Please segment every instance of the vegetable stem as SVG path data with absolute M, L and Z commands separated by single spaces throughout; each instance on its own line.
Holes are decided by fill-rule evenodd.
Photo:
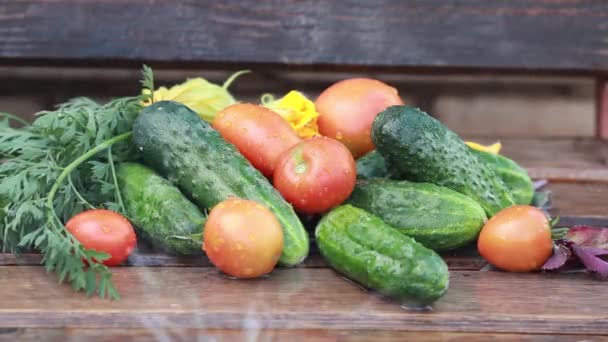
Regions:
M 92 157 L 99 152 L 104 150 L 104 149 L 108 148 L 114 144 L 128 139 L 132 136 L 132 132 L 126 132 L 128 133 L 121 134 L 103 142 L 92 149 L 83 154 L 68 165 L 66 166 L 56 180 L 48 194 L 46 204 L 47 210 L 54 214 L 53 202 L 56 194 L 65 178 L 77 167 Z
M 111 149 L 111 144 L 108 149 L 108 160 L 110 165 L 112 176 L 112 177 L 116 192 L 116 196 L 119 204 L 122 211 L 122 214 L 126 214 L 126 210 L 124 206 L 120 190 L 118 184 L 118 182 L 116 174 L 114 162 Z
M 227 90 L 230 85 L 240 76 L 251 72 L 250 70 L 242 70 L 237 72 L 236 72 L 233 74 L 223 83 L 222 88 L 225 90 Z

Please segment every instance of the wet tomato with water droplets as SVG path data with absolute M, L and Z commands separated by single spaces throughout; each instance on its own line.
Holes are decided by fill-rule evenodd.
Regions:
M 123 216 L 116 212 L 103 209 L 94 209 L 82 212 L 71 218 L 65 225 L 67 230 L 87 249 L 91 249 L 109 254 L 110 258 L 101 262 L 108 266 L 115 266 L 124 262 L 136 247 L 136 235 L 130 222 Z
M 502 270 L 514 272 L 526 272 L 539 269 L 552 254 L 553 248 L 550 225 L 548 219 L 540 209 L 531 206 L 517 205 L 502 210 L 490 219 L 483 227 L 478 240 L 478 251 L 492 265 Z
M 396 89 L 380 81 L 367 78 L 354 78 L 337 82 L 322 92 L 314 103 L 319 114 L 318 123 L 319 130 L 322 135 L 336 139 L 345 144 L 355 157 L 361 156 L 374 149 L 370 134 L 373 121 L 378 113 L 390 106 L 404 104 Z
M 277 165 L 273 179 L 274 185 L 284 198 L 294 206 L 298 211 L 309 214 L 322 213 L 340 204 L 348 198 L 353 191 L 356 181 L 356 168 L 354 158 L 347 148 L 338 141 L 325 137 L 315 137 L 306 140 L 293 147 L 282 156 Z
M 283 248 L 283 233 L 281 225 L 272 212 L 261 204 L 254 201 L 232 198 L 215 205 L 210 212 L 204 228 L 203 239 L 203 249 L 212 263 L 220 270 L 230 276 L 238 278 L 255 278 L 271 272 L 277 263 Z
M 276 164 L 281 154 L 300 141 L 299 137 L 287 121 L 270 109 L 257 105 L 245 103 L 239 103 L 227 107 L 218 113 L 213 123 L 213 127 L 221 134 L 223 138 L 236 146 L 240 153 L 248 159 L 254 167 L 268 177 L 272 176 Z

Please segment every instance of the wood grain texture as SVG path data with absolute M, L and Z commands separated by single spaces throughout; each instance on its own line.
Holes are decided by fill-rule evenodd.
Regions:
M 234 281 L 209 268 L 120 268 L 115 271 L 115 281 L 124 298 L 119 301 L 107 301 L 74 293 L 68 286 L 59 286 L 38 267 L 26 266 L 0 266 L 0 286 L 3 290 L 3 299 L 0 303 L 0 328 L 46 327 L 51 328 L 149 328 L 261 329 L 396 330 L 514 333 L 563 334 L 608 334 L 608 302 L 597 299 L 605 296 L 605 283 L 583 274 L 519 274 L 496 272 L 451 272 L 451 288 L 446 295 L 435 304 L 432 311 L 414 311 L 404 309 L 394 302 L 381 298 L 354 285 L 327 269 L 281 269 L 267 278 L 249 281 Z
M 0 47 L 0 57 L 7 59 L 51 59 L 68 61 L 85 60 L 89 63 L 99 59 L 202 62 L 248 62 L 255 63 L 457 67 L 466 68 L 506 68 L 558 70 L 608 70 L 608 27 L 605 23 L 608 16 L 608 3 L 601 0 L 524 0 L 502 1 L 464 0 L 456 2 L 441 0 L 387 0 L 371 3 L 352 0 L 334 1 L 284 1 L 264 0 L 254 3 L 242 0 L 215 1 L 207 0 L 176 0 L 152 2 L 148 0 L 85 1 L 79 0 L 20 0 L 0 2 L 0 31 L 4 39 Z
M 608 140 L 608 77 L 602 77 L 598 79 L 596 104 L 597 106 L 597 123 L 598 137 L 604 140 Z
M 144 252 L 135 252 L 121 267 L 214 267 L 205 256 L 197 257 L 186 257 L 174 256 L 151 251 Z M 453 255 L 446 255 L 444 258 L 450 270 L 480 270 L 488 263 L 483 259 L 474 251 L 471 252 L 453 252 Z M 32 253 L 17 255 L 6 253 L 0 253 L 0 266 L 33 266 L 40 265 L 42 257 L 40 254 Z M 304 262 L 297 266 L 299 268 L 328 268 L 327 264 L 317 252 L 313 252 Z
M 490 340 L 510 342 L 529 341 L 597 341 L 607 341 L 608 337 L 595 335 L 563 335 L 533 334 L 468 333 L 456 332 L 399 331 L 365 330 L 285 330 L 252 328 L 248 330 L 163 328 L 159 329 L 119 329 L 45 328 L 6 328 L 0 330 L 0 342 L 31 341 L 63 342 L 68 341 L 120 341 L 135 340 L 140 342 L 155 341 L 212 341 L 216 342 L 233 341 L 258 341 L 262 342 L 275 341 L 308 342 L 338 342 L 342 341 L 361 342 L 377 341 L 382 342 L 394 342 L 411 341 L 422 342 L 433 341 L 456 342 L 485 342 Z

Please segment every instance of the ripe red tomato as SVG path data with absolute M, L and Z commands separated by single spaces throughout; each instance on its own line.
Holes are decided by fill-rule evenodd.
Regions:
M 478 249 L 480 253 L 489 263 L 502 270 L 514 272 L 525 272 L 535 270 L 541 267 L 552 254 L 553 248 L 550 225 L 546 216 L 540 209 L 531 206 L 517 205 L 502 210 L 489 220 L 483 227 L 478 240 Z
M 333 138 L 345 144 L 356 158 L 374 149 L 370 134 L 373 121 L 377 114 L 392 105 L 400 105 L 404 104 L 396 89 L 378 80 L 363 78 L 355 78 L 341 81 L 334 84 L 321 93 L 315 102 L 316 109 L 319 114 L 318 122 L 319 132 L 323 135 Z
M 71 218 L 65 225 L 68 231 L 87 249 L 91 249 L 109 254 L 110 258 L 103 261 L 103 264 L 110 266 L 118 265 L 124 262 L 136 247 L 136 235 L 132 226 L 128 220 L 120 214 L 113 211 L 102 209 L 95 209 L 82 212 Z
M 212 263 L 224 273 L 239 278 L 254 278 L 271 272 L 278 261 L 283 249 L 283 233 L 281 225 L 272 212 L 261 204 L 253 201 L 233 198 L 222 202 L 212 208 L 204 228 L 203 239 L 203 249 Z
M 299 211 L 310 214 L 324 212 L 340 204 L 350 196 L 356 183 L 356 167 L 353 157 L 347 148 L 337 141 L 326 137 L 315 137 L 304 141 L 293 147 L 282 156 L 277 165 L 273 179 L 275 187 L 283 196 L 288 201 Z
M 251 162 L 254 167 L 268 177 L 272 176 L 277 161 L 281 154 L 301 140 L 286 120 L 270 109 L 253 104 L 239 103 L 227 107 L 218 113 L 213 123 L 213 127 L 228 141 L 236 146 L 239 151 Z

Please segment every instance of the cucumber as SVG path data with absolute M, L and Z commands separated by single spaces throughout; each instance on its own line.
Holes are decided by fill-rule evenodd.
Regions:
M 486 220 L 486 216 L 482 207 L 469 197 L 444 187 L 429 183 L 420 183 L 383 179 L 359 180 L 347 203 L 365 210 L 381 219 L 404 234 L 413 238 L 427 247 L 436 251 L 443 251 L 456 249 L 476 240 Z
M 273 212 L 282 225 L 284 236 L 284 248 L 280 260 L 281 265 L 292 266 L 306 259 L 309 249 L 308 235 L 293 209 L 272 186 L 267 179 L 244 158 L 233 145 L 224 140 L 208 123 L 200 119 L 197 114 L 184 105 L 169 101 L 161 101 L 144 108 L 134 123 L 133 136 L 134 143 L 140 151 L 145 163 L 174 184 L 197 205 L 201 208 L 210 208 L 230 197 L 235 197 L 257 201 Z
M 127 216 L 136 227 L 137 232 L 156 247 L 171 253 L 186 255 L 202 254 L 202 243 L 201 238 L 196 238 L 192 235 L 200 235 L 203 230 L 205 218 L 198 208 L 183 195 L 178 188 L 152 170 L 140 164 L 134 163 L 123 163 L 118 165 L 117 172 L 117 178 Z
M 514 161 L 504 156 L 472 149 L 473 153 L 479 158 L 492 170 L 499 176 L 507 188 L 510 192 L 515 204 L 528 205 L 531 203 L 534 193 L 534 185 L 526 170 L 519 165 Z
M 500 178 L 473 153 L 460 137 L 437 120 L 420 110 L 406 106 L 392 106 L 380 113 L 373 122 L 371 136 L 377 150 L 388 162 L 393 178 L 432 183 L 446 187 L 468 196 L 478 202 L 484 209 L 489 217 L 501 210 L 514 204 L 508 190 Z
M 360 179 L 386 178 L 390 177 L 387 165 L 385 160 L 375 149 L 357 160 L 356 165 L 357 178 Z
M 449 282 L 449 274 L 447 266 L 439 255 L 396 230 L 377 217 L 351 205 L 344 205 L 334 209 L 322 218 L 315 231 L 316 241 L 322 255 L 332 268 L 368 288 L 373 289 L 385 295 L 414 304 L 426 305 L 436 301 L 446 292 Z

